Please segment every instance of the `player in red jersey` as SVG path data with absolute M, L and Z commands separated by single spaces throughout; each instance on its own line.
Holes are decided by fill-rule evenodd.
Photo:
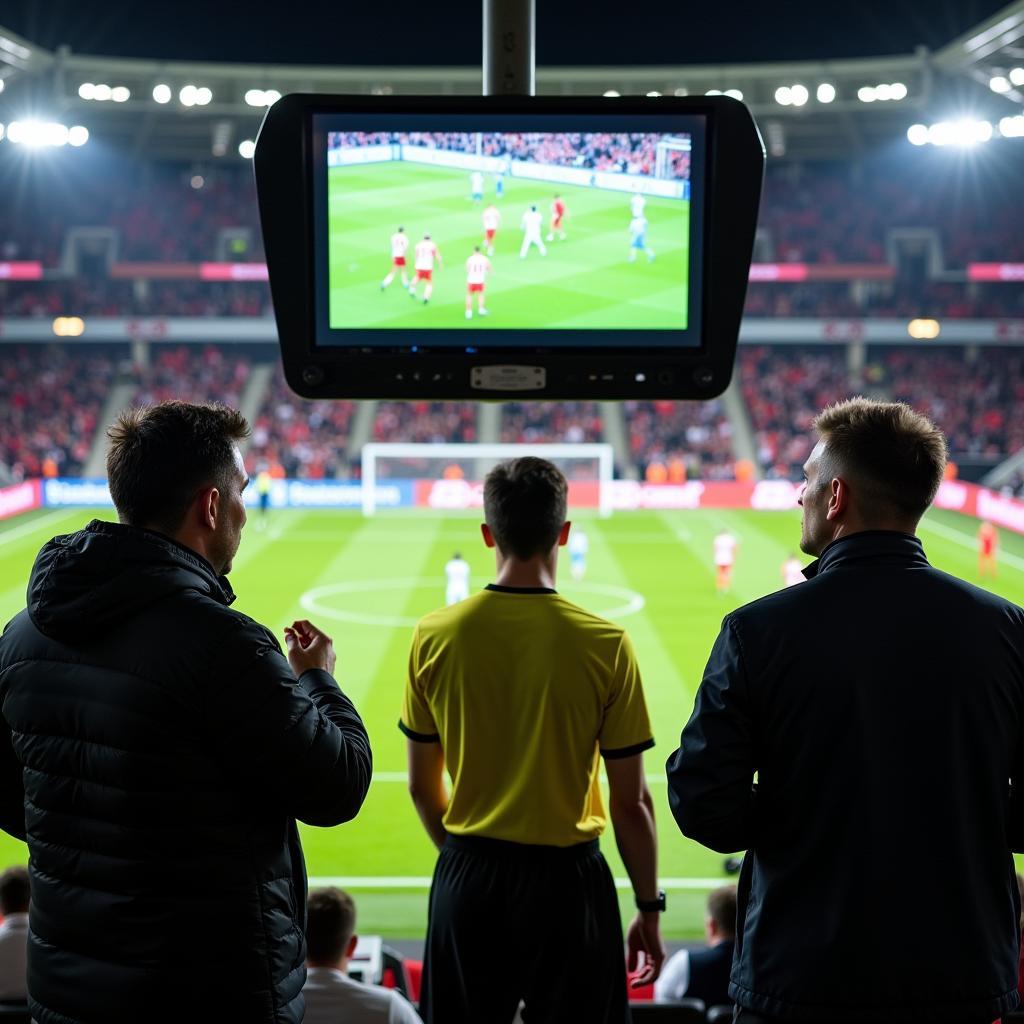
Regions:
M 566 236 L 563 225 L 566 214 L 566 205 L 560 195 L 556 194 L 552 202 L 550 228 L 547 238 L 548 241 L 553 241 L 556 232 L 561 240 L 565 240 Z
M 501 215 L 496 206 L 492 203 L 483 211 L 482 218 L 484 230 L 484 236 L 482 245 L 486 246 L 489 255 L 494 255 L 494 240 L 496 231 L 500 224 Z
M 472 319 L 472 305 L 473 295 L 477 294 L 478 312 L 481 317 L 489 314 L 484 304 L 485 300 L 484 295 L 486 276 L 491 272 L 492 266 L 486 256 L 482 254 L 480 246 L 475 246 L 473 254 L 466 260 L 467 282 L 466 304 L 465 315 L 466 319 Z
M 406 255 L 410 241 L 404 232 L 404 227 L 399 226 L 397 232 L 392 235 L 390 241 L 392 264 L 392 269 L 383 280 L 381 284 L 382 292 L 390 285 L 396 274 L 400 272 L 403 287 L 408 288 L 409 282 L 406 266 Z
M 413 299 L 417 299 L 417 286 L 419 281 L 425 281 L 423 297 L 423 304 L 427 303 L 431 297 L 433 289 L 432 276 L 436 260 L 438 270 L 444 266 L 439 249 L 428 232 L 420 242 L 416 244 L 414 251 L 414 266 L 415 272 L 413 280 L 409 288 L 409 294 Z
M 980 577 L 989 576 L 994 579 L 997 573 L 998 531 L 990 521 L 983 520 L 979 527 L 977 535 L 979 547 L 978 552 L 978 571 Z

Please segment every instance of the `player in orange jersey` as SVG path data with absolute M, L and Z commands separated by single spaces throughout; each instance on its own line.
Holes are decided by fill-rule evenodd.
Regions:
M 500 226 L 501 215 L 496 206 L 492 203 L 483 211 L 482 218 L 484 233 L 482 245 L 486 246 L 488 255 L 494 256 L 494 240 L 497 228 Z
M 731 578 L 738 541 L 728 530 L 724 529 L 715 536 L 713 543 L 716 572 L 716 590 L 723 595 L 731 589 Z
M 995 526 L 987 520 L 982 520 L 977 533 L 978 543 L 978 571 L 980 577 L 989 576 L 994 579 L 997 574 L 998 532 Z
M 466 260 L 467 286 L 465 316 L 467 320 L 472 318 L 472 305 L 473 295 L 477 294 L 478 312 L 481 317 L 489 314 L 484 304 L 485 300 L 484 295 L 486 276 L 492 270 L 492 265 L 486 256 L 482 254 L 480 246 L 475 246 L 473 254 Z
M 557 193 L 554 197 L 551 208 L 551 213 L 550 228 L 547 237 L 547 241 L 552 241 L 557 232 L 561 240 L 565 240 L 566 236 L 564 229 L 564 219 L 566 215 L 566 203 Z
M 404 232 L 404 228 L 399 226 L 397 232 L 392 235 L 390 240 L 392 263 L 392 269 L 383 280 L 381 286 L 382 292 L 390 285 L 396 274 L 400 272 L 403 287 L 408 288 L 409 282 L 406 266 L 406 255 L 410 241 Z
M 425 233 L 421 241 L 416 244 L 414 251 L 414 266 L 415 272 L 413 280 L 408 290 L 410 295 L 413 299 L 417 298 L 417 285 L 422 279 L 425 283 L 422 303 L 427 304 L 432 295 L 433 287 L 432 277 L 435 261 L 439 270 L 444 266 L 439 249 L 431 238 L 430 233 Z

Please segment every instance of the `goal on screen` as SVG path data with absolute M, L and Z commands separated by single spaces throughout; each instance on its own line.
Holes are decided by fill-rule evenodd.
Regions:
M 481 508 L 483 481 L 488 471 L 499 462 L 529 455 L 547 459 L 559 467 L 569 481 L 569 507 L 574 510 L 592 508 L 602 516 L 610 516 L 612 509 L 613 448 L 608 444 L 429 444 L 370 443 L 362 449 L 362 505 L 364 516 L 374 516 L 379 508 L 396 503 L 384 497 L 397 487 L 408 492 L 411 499 L 400 503 L 439 511 Z

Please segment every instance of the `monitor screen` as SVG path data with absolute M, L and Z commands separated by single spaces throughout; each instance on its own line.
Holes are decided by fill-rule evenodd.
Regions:
M 494 113 L 311 113 L 310 154 L 316 346 L 414 351 L 418 349 L 476 351 L 531 347 L 698 348 L 701 342 L 706 117 L 699 114 Z

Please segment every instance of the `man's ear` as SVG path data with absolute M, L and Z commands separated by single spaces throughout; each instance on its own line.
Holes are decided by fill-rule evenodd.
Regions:
M 358 943 L 358 936 L 353 933 L 348 943 L 345 952 L 346 959 L 351 958 L 354 953 Z
M 571 521 L 566 521 L 560 531 L 558 541 L 558 546 L 565 546 L 567 543 L 571 527 Z
M 216 530 L 220 508 L 220 492 L 214 485 L 197 492 L 188 514 L 196 524 L 211 530 Z
M 848 483 L 841 478 L 836 477 L 831 480 L 831 488 L 826 520 L 833 520 L 845 514 L 849 510 L 851 499 L 851 493 Z
M 496 541 L 489 527 L 486 523 L 482 523 L 480 527 L 482 536 L 485 544 L 487 547 L 492 549 L 496 547 Z

